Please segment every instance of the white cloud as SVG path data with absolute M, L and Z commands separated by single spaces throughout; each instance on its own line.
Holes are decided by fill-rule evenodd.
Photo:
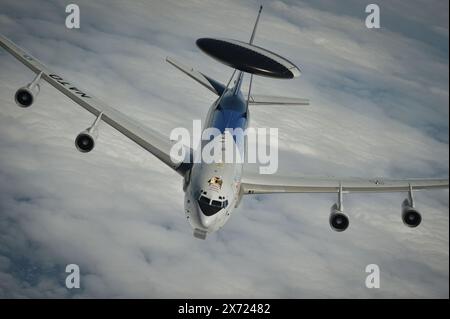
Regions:
M 74 137 L 92 122 L 92 117 L 45 83 L 36 104 L 28 110 L 16 108 L 12 98 L 16 89 L 30 80 L 33 75 L 6 53 L 0 50 L 0 284 L 1 297 L 296 297 L 431 297 L 448 298 L 448 191 L 422 192 L 415 195 L 425 221 L 417 230 L 404 227 L 399 216 L 403 195 L 348 195 L 345 204 L 352 222 L 348 231 L 340 234 L 330 231 L 327 217 L 335 196 L 283 195 L 247 197 L 222 231 L 203 241 L 195 240 L 183 215 L 181 179 L 153 157 L 105 125 L 101 129 L 99 142 L 94 152 L 80 155 L 74 147 Z M 290 82 L 256 78 L 254 91 L 311 98 L 311 108 L 253 108 L 252 115 L 253 126 L 280 127 L 281 173 L 295 174 L 418 177 L 448 175 L 448 51 L 403 32 L 403 25 L 392 24 L 379 31 L 368 31 L 351 6 L 327 9 L 304 2 L 288 4 L 279 1 L 266 3 L 255 43 L 283 54 L 303 69 L 303 76 Z M 65 9 L 60 1 L 1 1 L 0 30 L 44 62 L 110 104 L 147 125 L 167 133 L 175 126 L 191 127 L 191 119 L 203 118 L 214 96 L 163 62 L 166 55 L 174 56 L 223 82 L 232 71 L 201 54 L 195 47 L 195 39 L 203 36 L 232 37 L 243 40 L 249 37 L 258 4 L 233 1 L 137 1 L 125 4 L 121 1 L 78 1 L 82 14 L 80 31 L 64 29 Z M 64 288 L 64 268 L 67 263 L 79 263 L 82 273 L 81 291 L 73 293 Z M 381 268 L 381 290 L 365 289 L 365 265 L 376 262 Z M 426 9 L 414 24 L 433 20 L 434 25 L 445 30 L 445 19 Z M 399 15 L 402 9 L 383 4 L 392 17 Z

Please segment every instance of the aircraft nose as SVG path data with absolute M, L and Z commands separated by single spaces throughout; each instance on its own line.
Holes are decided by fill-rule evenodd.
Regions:
M 214 223 L 215 217 L 216 216 L 206 216 L 202 213 L 200 213 L 200 221 L 203 227 L 208 228 Z

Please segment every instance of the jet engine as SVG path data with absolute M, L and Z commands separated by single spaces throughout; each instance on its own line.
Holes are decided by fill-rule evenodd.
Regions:
M 412 185 L 409 186 L 408 198 L 405 199 L 402 204 L 402 217 L 403 223 L 407 226 L 412 228 L 416 227 L 421 223 L 422 219 L 421 215 L 417 209 L 415 207 Z
M 92 126 L 83 131 L 79 134 L 78 135 L 75 140 L 75 145 L 78 150 L 79 151 L 83 153 L 87 153 L 93 150 L 98 136 L 98 125 L 103 114 L 104 113 L 100 113 L 100 114 L 92 125 Z
M 39 83 L 41 76 L 42 72 L 36 76 L 34 80 L 27 85 L 23 87 L 18 89 L 15 94 L 15 101 L 17 105 L 23 108 L 27 108 L 31 106 L 34 102 L 38 95 L 40 91 L 40 87 Z
M 349 225 L 349 220 L 348 215 L 344 214 L 343 210 L 339 208 L 338 204 L 336 203 L 331 207 L 331 211 L 329 221 L 331 227 L 334 231 L 341 232 L 347 229 Z
M 76 137 L 75 142 L 76 147 L 80 152 L 85 153 L 89 152 L 93 150 L 95 146 L 95 142 L 97 138 L 98 134 L 93 134 L 88 130 L 90 129 L 86 129 L 86 130 L 82 132 Z
M 421 223 L 422 219 L 421 215 L 418 210 L 414 208 L 413 204 L 411 203 L 410 199 L 407 198 L 403 201 L 402 206 L 402 217 L 403 223 L 407 226 L 412 228 L 416 227 Z
M 344 214 L 343 201 L 343 189 L 341 184 L 339 185 L 338 194 L 338 202 L 334 204 L 331 208 L 331 211 L 329 221 L 331 227 L 334 231 L 341 232 L 347 229 L 349 225 L 349 220 L 348 215 Z

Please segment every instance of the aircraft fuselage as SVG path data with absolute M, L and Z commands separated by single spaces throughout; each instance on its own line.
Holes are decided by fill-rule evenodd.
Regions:
M 208 233 L 216 231 L 222 227 L 230 217 L 235 207 L 237 207 L 241 199 L 240 186 L 243 165 L 241 161 L 227 162 L 223 161 L 207 163 L 202 160 L 198 163 L 194 163 L 191 170 L 185 177 L 185 192 L 184 207 L 186 216 L 194 230 L 194 236 L 204 239 Z M 220 131 L 221 135 L 213 140 L 202 141 L 199 152 L 209 143 L 219 143 L 225 148 L 225 139 L 232 138 L 232 144 L 241 159 L 245 159 L 246 141 L 244 135 L 231 136 L 226 134 L 226 129 L 241 129 L 245 131 L 249 123 L 248 106 L 239 88 L 242 77 L 239 77 L 238 82 L 234 88 L 228 90 L 217 100 L 213 103 L 208 112 L 204 125 L 205 129 L 214 128 Z

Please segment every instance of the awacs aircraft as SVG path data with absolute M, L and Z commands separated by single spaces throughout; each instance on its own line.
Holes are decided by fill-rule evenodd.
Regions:
M 73 84 L 60 75 L 53 72 L 36 59 L 5 37 L 0 36 L 0 45 L 37 75 L 33 81 L 16 92 L 15 101 L 20 107 L 27 108 L 35 102 L 40 89 L 39 82 L 44 80 L 95 116 L 96 120 L 91 126 L 76 137 L 75 144 L 80 152 L 89 152 L 94 148 L 100 122 L 106 123 L 152 154 L 182 176 L 185 195 L 184 208 L 186 216 L 193 228 L 194 237 L 205 239 L 208 233 L 216 231 L 224 225 L 240 202 L 243 195 L 279 193 L 335 193 L 338 201 L 332 206 L 329 220 L 332 230 L 343 231 L 349 226 L 349 220 L 343 209 L 343 194 L 353 192 L 404 192 L 408 194 L 401 206 L 401 214 L 404 224 L 410 227 L 417 227 L 421 222 L 422 218 L 415 206 L 413 195 L 414 190 L 448 188 L 448 179 L 404 179 L 400 180 L 377 178 L 370 179 L 354 178 L 341 178 L 285 177 L 254 174 L 244 171 L 242 163 L 217 163 L 193 162 L 191 156 L 194 152 L 190 149 L 189 157 L 176 162 L 169 154 L 174 142 L 153 130 L 142 127 L 130 118 L 102 102 L 80 87 Z M 249 124 L 249 105 L 265 105 L 269 104 L 288 105 L 305 105 L 309 103 L 306 99 L 253 95 L 251 91 L 253 75 L 290 79 L 300 75 L 299 68 L 281 56 L 253 44 L 254 39 L 262 7 L 260 7 L 249 43 L 234 40 L 203 38 L 197 40 L 198 47 L 210 56 L 234 69 L 233 75 L 225 85 L 189 67 L 185 66 L 168 57 L 168 62 L 217 95 L 218 99 L 212 104 L 206 117 L 205 128 L 217 128 L 225 136 L 225 129 L 247 128 Z M 248 93 L 244 95 L 240 89 L 245 74 L 250 74 Z M 238 148 L 246 150 L 246 139 L 232 139 Z M 202 142 L 200 149 L 205 146 Z

